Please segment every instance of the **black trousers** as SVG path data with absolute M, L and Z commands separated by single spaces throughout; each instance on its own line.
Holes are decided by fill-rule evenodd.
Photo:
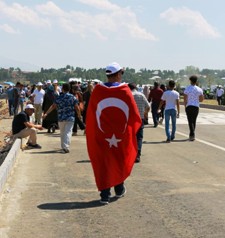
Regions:
M 186 108 L 186 113 L 188 121 L 189 129 L 190 131 L 189 136 L 195 136 L 195 134 L 196 122 L 199 111 L 199 107 L 193 106 L 189 106 L 187 107 Z
M 100 194 L 101 198 L 105 199 L 109 199 L 109 198 L 111 194 L 110 192 L 111 188 L 106 189 L 102 190 Z M 114 188 L 115 193 L 117 194 L 121 194 L 124 188 L 124 183 L 123 183 L 116 185 Z

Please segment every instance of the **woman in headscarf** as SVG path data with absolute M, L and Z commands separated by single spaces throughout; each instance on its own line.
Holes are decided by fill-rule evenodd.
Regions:
M 54 132 L 58 127 L 58 121 L 57 110 L 55 109 L 47 115 L 43 120 L 42 125 L 44 128 L 48 129 L 47 133 Z M 54 93 L 54 89 L 52 85 L 50 85 L 47 89 L 45 94 L 44 99 L 42 106 L 42 110 L 44 114 L 45 114 L 52 104 L 54 103 L 55 99 L 58 96 Z

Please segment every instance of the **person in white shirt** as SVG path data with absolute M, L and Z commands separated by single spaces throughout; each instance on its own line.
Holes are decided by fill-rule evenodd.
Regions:
M 203 91 L 201 88 L 196 85 L 197 83 L 197 76 L 194 75 L 189 78 L 191 85 L 187 86 L 184 92 L 184 104 L 188 121 L 189 129 L 190 130 L 189 135 L 189 139 L 190 141 L 194 141 L 195 139 L 195 134 L 196 122 L 199 111 L 199 103 L 203 101 L 204 100 Z
M 164 111 L 165 117 L 165 130 L 167 138 L 166 142 L 170 143 L 169 142 L 175 139 L 176 125 L 176 118 L 180 117 L 179 116 L 180 110 L 179 98 L 180 96 L 178 92 L 174 90 L 175 86 L 175 82 L 172 80 L 170 80 L 169 83 L 168 90 L 164 92 L 161 98 L 160 104 L 158 109 L 158 113 L 160 113 L 160 111 L 163 105 L 165 104 L 165 113 Z M 172 127 L 171 134 L 169 127 L 170 119 L 171 118 L 172 123 Z M 177 111 L 176 109 L 177 107 Z
M 34 99 L 32 100 L 34 100 L 35 116 L 35 123 L 41 125 L 42 111 L 42 106 L 44 98 L 45 92 L 42 88 L 43 84 L 40 82 L 38 82 L 37 86 L 36 84 L 36 89 L 34 91 L 32 95 Z
M 219 85 L 216 91 L 216 98 L 217 96 L 218 105 L 221 105 L 222 101 L 222 97 L 224 93 L 224 89 L 222 89 L 220 85 Z

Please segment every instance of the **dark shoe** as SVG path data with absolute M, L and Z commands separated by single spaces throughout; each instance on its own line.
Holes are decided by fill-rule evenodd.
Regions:
M 120 198 L 124 196 L 126 193 L 126 188 L 125 185 L 121 193 L 119 195 L 117 192 L 116 197 L 116 198 Z
M 172 142 L 175 138 L 176 137 L 172 137 L 171 135 L 171 140 Z
M 65 148 L 63 150 L 64 153 L 69 153 L 70 152 L 69 149 Z
M 109 198 L 101 198 L 100 201 L 100 203 L 104 205 L 108 205 L 109 203 Z
M 194 141 L 195 140 L 195 136 L 190 136 L 189 139 L 189 141 Z
M 34 148 L 39 149 L 43 148 L 38 144 L 34 144 L 34 145 L 30 143 L 29 142 L 28 146 Z
M 167 138 L 166 143 L 170 143 L 171 141 L 172 140 L 168 139 Z
M 137 156 L 135 162 L 135 163 L 139 163 L 140 161 L 140 156 Z

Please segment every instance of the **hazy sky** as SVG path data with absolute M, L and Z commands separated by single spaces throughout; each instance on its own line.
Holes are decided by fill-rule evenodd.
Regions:
M 144 68 L 151 69 L 169 69 L 177 71 L 191 65 L 201 68 L 218 69 L 225 69 L 225 0 L 105 0 L 56 0 L 52 1 L 40 0 L 24 0 L 18 1 L 0 0 L 0 57 L 28 63 L 41 67 L 48 68 L 52 67 L 57 68 L 64 67 L 69 64 L 75 67 L 92 68 L 104 68 L 109 62 L 117 61 L 121 66 L 138 69 Z

